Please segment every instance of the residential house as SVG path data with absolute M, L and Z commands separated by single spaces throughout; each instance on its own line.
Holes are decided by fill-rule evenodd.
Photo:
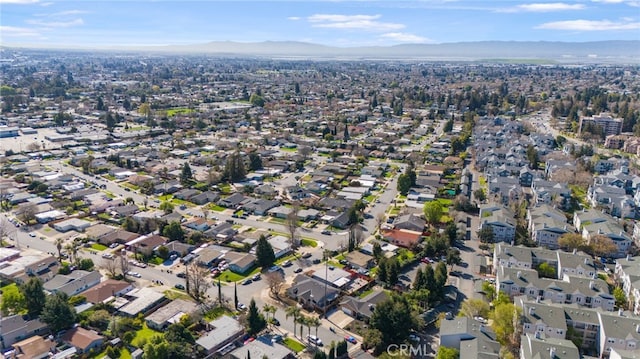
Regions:
M 392 244 L 406 248 L 413 248 L 420 243 L 422 236 L 422 232 L 408 230 L 402 229 L 393 229 L 389 230 L 386 230 L 382 232 L 383 237 Z
M 422 218 L 414 214 L 408 214 L 406 215 L 398 216 L 394 221 L 393 225 L 394 229 L 401 229 L 418 232 L 422 233 L 427 222 Z
M 211 248 L 212 247 L 207 247 L 198 252 L 197 260 L 198 264 L 206 267 L 210 267 L 218 263 L 224 255 L 224 253 L 218 250 Z
M 529 232 L 531 233 L 531 239 L 540 246 L 551 249 L 558 249 L 558 239 L 563 235 L 567 233 L 573 233 L 575 229 L 567 223 L 564 213 L 547 204 L 543 204 L 529 209 L 527 213 L 528 225 Z
M 220 199 L 217 203 L 218 205 L 226 208 L 230 208 L 235 209 L 239 207 L 243 204 L 247 202 L 249 199 L 245 197 L 245 196 L 238 192 L 236 192 L 225 198 Z
M 271 337 L 266 336 L 260 337 L 234 350 L 229 354 L 231 359 L 263 358 L 276 359 L 293 359 L 297 358 L 296 354 L 285 346 L 277 342 L 271 340 Z
M 226 222 L 222 222 L 204 232 L 205 237 L 212 238 L 221 241 L 227 241 L 232 239 L 238 232 L 233 228 L 232 224 Z
M 203 348 L 206 355 L 205 359 L 209 359 L 217 355 L 221 356 L 229 352 L 235 348 L 234 342 L 240 339 L 245 333 L 244 326 L 239 322 L 237 320 L 227 316 L 221 316 L 207 324 L 207 333 L 196 340 L 196 344 Z
M 376 290 L 362 298 L 349 296 L 343 298 L 343 299 L 340 303 L 340 307 L 344 313 L 357 319 L 367 321 L 371 318 L 376 305 L 388 299 L 389 295 L 383 290 Z
M 122 296 L 130 291 L 135 287 L 130 283 L 125 281 L 110 279 L 103 281 L 79 294 L 86 298 L 86 301 L 93 304 L 104 303 L 111 301 L 116 297 Z
M 615 276 L 617 281 L 622 284 L 622 288 L 625 292 L 625 296 L 630 300 L 632 307 L 633 314 L 640 315 L 640 257 L 634 257 L 628 256 L 625 258 L 617 259 L 615 267 Z
M 179 323 L 181 318 L 186 315 L 191 315 L 198 309 L 197 305 L 191 301 L 180 299 L 175 299 L 152 313 L 145 318 L 148 327 L 161 331 L 171 324 L 175 323 Z
M 85 329 L 81 327 L 75 327 L 68 330 L 62 335 L 61 340 L 65 343 L 76 348 L 78 354 L 88 353 L 92 350 L 99 350 L 102 345 L 104 341 L 104 337 L 98 334 L 97 332 Z
M 365 271 L 375 266 L 375 258 L 371 255 L 358 251 L 353 251 L 346 254 L 345 259 L 350 263 L 351 267 L 357 270 L 360 269 Z
M 562 183 L 554 181 L 549 181 L 541 179 L 535 179 L 531 185 L 533 199 L 535 204 L 550 204 L 554 203 L 565 210 L 570 205 L 571 192 L 566 183 Z
M 537 333 L 544 334 L 545 337 L 560 339 L 565 339 L 567 332 L 567 326 L 564 314 L 564 310 L 562 306 L 558 304 L 548 303 L 543 303 L 529 300 L 527 296 L 514 297 L 514 303 L 523 310 L 521 318 L 523 327 L 523 334 L 530 334 L 534 335 Z
M 118 298 L 112 305 L 123 315 L 130 317 L 135 317 L 140 313 L 144 314 L 152 311 L 161 306 L 167 299 L 164 295 L 149 287 L 145 287 L 141 288 L 136 288 L 123 295 L 122 298 Z
M 291 246 L 289 238 L 285 237 L 281 235 L 277 235 L 275 236 L 270 236 L 267 240 L 273 249 L 276 259 L 283 257 L 291 252 Z
M 541 333 L 537 332 L 535 333 L 527 333 L 521 336 L 520 359 L 579 359 L 581 356 L 579 350 L 572 341 L 562 338 L 551 337 Z
M 308 309 L 312 309 L 322 311 L 333 304 L 338 298 L 340 294 L 340 290 L 331 286 L 325 285 L 325 283 L 314 278 L 309 277 L 305 275 L 297 275 L 294 279 L 291 287 L 287 291 L 287 295 L 299 303 L 304 307 Z
M 248 253 L 228 252 L 223 256 L 229 265 L 229 269 L 236 273 L 242 274 L 247 272 L 255 266 L 256 262 L 256 256 L 252 254 Z
M 180 257 L 182 257 L 192 252 L 192 251 L 197 248 L 193 245 L 177 241 L 173 241 L 166 244 L 165 243 L 165 247 L 167 247 L 169 251 L 169 255 L 176 255 Z
M 13 344 L 13 353 L 7 353 L 6 358 L 9 359 L 42 359 L 49 358 L 51 353 L 56 352 L 56 343 L 50 339 L 37 335 L 20 341 Z
M 220 197 L 219 193 L 208 191 L 206 191 L 191 197 L 190 200 L 192 202 L 199 205 L 203 205 L 208 203 L 217 202 L 220 198 Z
M 612 349 L 626 350 L 638 353 L 640 350 L 640 318 L 615 315 L 610 315 L 599 312 L 598 317 L 600 328 L 597 345 L 598 345 L 599 358 L 608 358 Z
M 154 251 L 158 247 L 167 243 L 168 239 L 165 237 L 155 234 L 147 234 L 149 235 L 144 235 L 126 243 L 125 246 L 130 250 L 136 253 L 140 253 L 146 256 L 150 256 Z
M 76 270 L 66 275 L 58 274 L 48 281 L 43 284 L 43 288 L 50 293 L 64 293 L 70 297 L 78 294 L 100 283 L 102 276 L 99 271 L 92 271 L 90 272 L 82 270 Z
M 494 242 L 511 242 L 515 240 L 515 222 L 514 215 L 509 208 L 502 206 L 498 206 L 491 204 L 481 205 L 479 214 L 480 220 L 480 230 L 486 226 L 490 227 L 493 231 L 494 237 Z
M 454 317 L 456 318 L 442 320 L 440 327 L 440 346 L 457 349 L 460 354 L 460 359 L 482 358 L 485 359 L 499 359 L 500 345 L 497 341 L 495 333 L 486 325 L 467 317 Z
M 29 320 L 27 316 L 17 314 L 19 315 L 0 316 L 0 346 L 3 350 L 10 347 L 15 343 L 33 336 L 42 334 L 48 331 L 46 324 L 37 319 Z
M 280 202 L 275 200 L 257 199 L 247 203 L 242 206 L 243 210 L 255 215 L 263 216 L 267 215 L 267 212 L 271 209 L 276 207 L 280 205 Z

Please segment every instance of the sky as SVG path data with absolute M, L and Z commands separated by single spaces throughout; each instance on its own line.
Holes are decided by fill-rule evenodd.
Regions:
M 106 1 L 84 0 L 0 0 L 0 46 L 105 48 L 119 46 L 177 45 L 206 43 L 212 41 L 258 42 L 263 41 L 296 41 L 343 47 L 366 46 L 387 46 L 406 43 L 443 43 L 473 41 L 553 41 L 576 42 L 611 40 L 640 40 L 640 0 L 574 0 L 570 1 L 474 0 L 381 0 L 377 1 L 353 0 L 265 0 L 261 1 L 227 0 L 116 0 Z

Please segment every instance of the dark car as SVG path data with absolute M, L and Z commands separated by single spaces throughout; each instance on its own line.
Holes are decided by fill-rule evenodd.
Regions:
M 318 264 L 321 263 L 321 260 L 318 258 L 314 259 L 313 262 L 314 264 Z
M 302 256 L 302 258 L 306 259 L 311 257 L 312 256 L 311 253 L 304 253 Z
M 271 323 L 272 321 L 272 324 L 276 326 L 280 326 L 280 323 L 278 319 L 276 318 L 272 318 Z
M 182 272 L 180 272 L 176 274 L 177 277 L 182 278 L 186 278 L 186 274 Z
M 181 284 L 176 284 L 174 287 L 177 289 L 181 290 L 185 290 L 185 286 Z

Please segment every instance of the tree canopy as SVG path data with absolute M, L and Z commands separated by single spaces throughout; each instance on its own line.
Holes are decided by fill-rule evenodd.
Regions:
M 276 259 L 274 251 L 272 246 L 264 236 L 260 236 L 257 242 L 256 251 L 257 262 L 259 267 L 266 268 L 272 266 Z

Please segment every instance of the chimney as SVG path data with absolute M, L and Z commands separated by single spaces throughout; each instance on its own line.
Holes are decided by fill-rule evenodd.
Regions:
M 555 359 L 556 357 L 556 349 L 555 347 L 551 347 L 550 350 L 550 357 L 551 359 Z
M 530 316 L 534 316 L 535 314 L 535 307 L 529 307 L 529 308 L 528 312 Z
M 522 279 L 522 272 L 520 271 L 517 272 L 517 277 L 521 279 Z
M 629 261 L 630 261 L 631 257 L 631 255 L 629 254 L 626 255 L 626 260 Z
M 590 281 L 589 283 L 589 287 L 591 290 L 595 290 L 596 289 L 595 287 L 595 283 L 594 281 Z

